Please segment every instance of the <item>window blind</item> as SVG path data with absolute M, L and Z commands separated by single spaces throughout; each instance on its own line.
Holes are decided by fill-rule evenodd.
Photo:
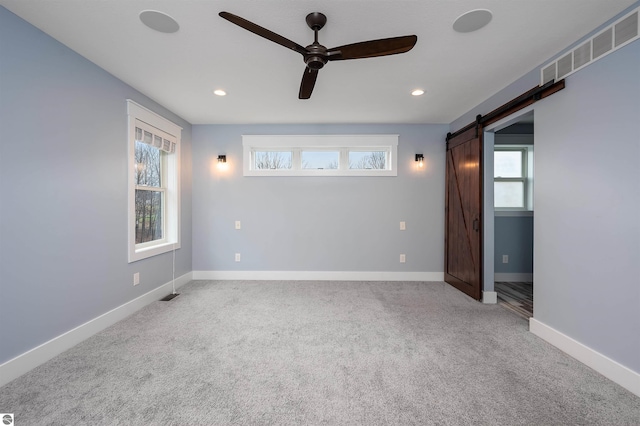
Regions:
M 136 120 L 135 135 L 135 140 L 138 142 L 144 143 L 155 147 L 167 153 L 174 153 L 176 146 L 176 139 L 172 136 L 143 122 Z

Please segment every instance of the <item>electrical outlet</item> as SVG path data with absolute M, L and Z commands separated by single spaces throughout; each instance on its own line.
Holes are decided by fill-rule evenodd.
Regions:
M 504 264 L 508 264 L 509 262 L 509 256 L 507 255 L 503 255 L 502 258 L 502 263 Z
M 405 221 L 401 221 L 400 224 L 400 230 L 406 230 L 406 225 Z
M 236 253 L 235 256 L 235 262 L 240 262 L 241 260 L 241 255 L 240 253 Z
M 140 282 L 140 274 L 138 273 L 134 273 L 133 278 L 133 285 L 135 286 L 139 284 Z
M 406 262 L 406 258 L 405 254 L 400 254 L 400 263 L 404 263 Z
M 237 220 L 236 222 L 235 220 L 235 229 L 237 230 L 241 229 L 241 221 Z

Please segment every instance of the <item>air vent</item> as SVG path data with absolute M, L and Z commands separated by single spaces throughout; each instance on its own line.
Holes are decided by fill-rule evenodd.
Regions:
M 615 46 L 617 47 L 637 37 L 638 35 L 638 10 L 626 18 L 621 21 L 615 25 Z
M 591 40 L 573 51 L 573 69 L 579 68 L 591 61 Z
M 613 40 L 613 30 L 614 29 L 610 28 L 605 31 L 597 36 L 593 38 L 593 58 L 595 59 L 601 56 L 609 51 L 613 48 L 612 44 Z
M 541 72 L 541 86 L 553 80 L 559 80 L 573 73 L 592 62 L 605 56 L 610 53 L 635 40 L 638 39 L 640 31 L 639 20 L 640 8 L 628 14 L 600 32 L 569 53 L 558 59 L 542 67 Z
M 554 62 L 542 70 L 542 79 L 543 79 L 542 83 L 543 85 L 553 80 L 555 80 L 556 76 L 556 63 Z
M 572 63 L 572 53 L 568 54 L 557 61 L 557 74 L 558 80 L 562 78 L 573 70 Z

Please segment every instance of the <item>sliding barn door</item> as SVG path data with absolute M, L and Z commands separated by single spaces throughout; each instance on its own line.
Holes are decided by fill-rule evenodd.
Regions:
M 482 261 L 481 257 L 482 243 L 482 234 L 481 230 L 482 222 L 482 205 L 481 128 L 474 127 L 458 135 L 450 138 L 447 142 L 446 184 L 445 265 L 445 281 L 475 299 L 480 300 L 482 288 Z

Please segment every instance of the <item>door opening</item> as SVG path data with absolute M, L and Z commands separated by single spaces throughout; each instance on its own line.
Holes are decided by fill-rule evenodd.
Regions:
M 493 290 L 496 294 L 496 301 L 509 310 L 527 319 L 533 316 L 533 218 L 534 213 L 533 196 L 534 174 L 534 114 L 532 110 L 508 118 L 503 122 L 487 128 L 485 132 L 485 189 L 489 196 L 485 197 L 485 219 L 492 224 L 491 236 L 484 237 L 492 243 L 485 246 L 485 273 L 487 268 L 493 269 Z M 488 288 L 487 274 L 485 275 L 485 292 Z

